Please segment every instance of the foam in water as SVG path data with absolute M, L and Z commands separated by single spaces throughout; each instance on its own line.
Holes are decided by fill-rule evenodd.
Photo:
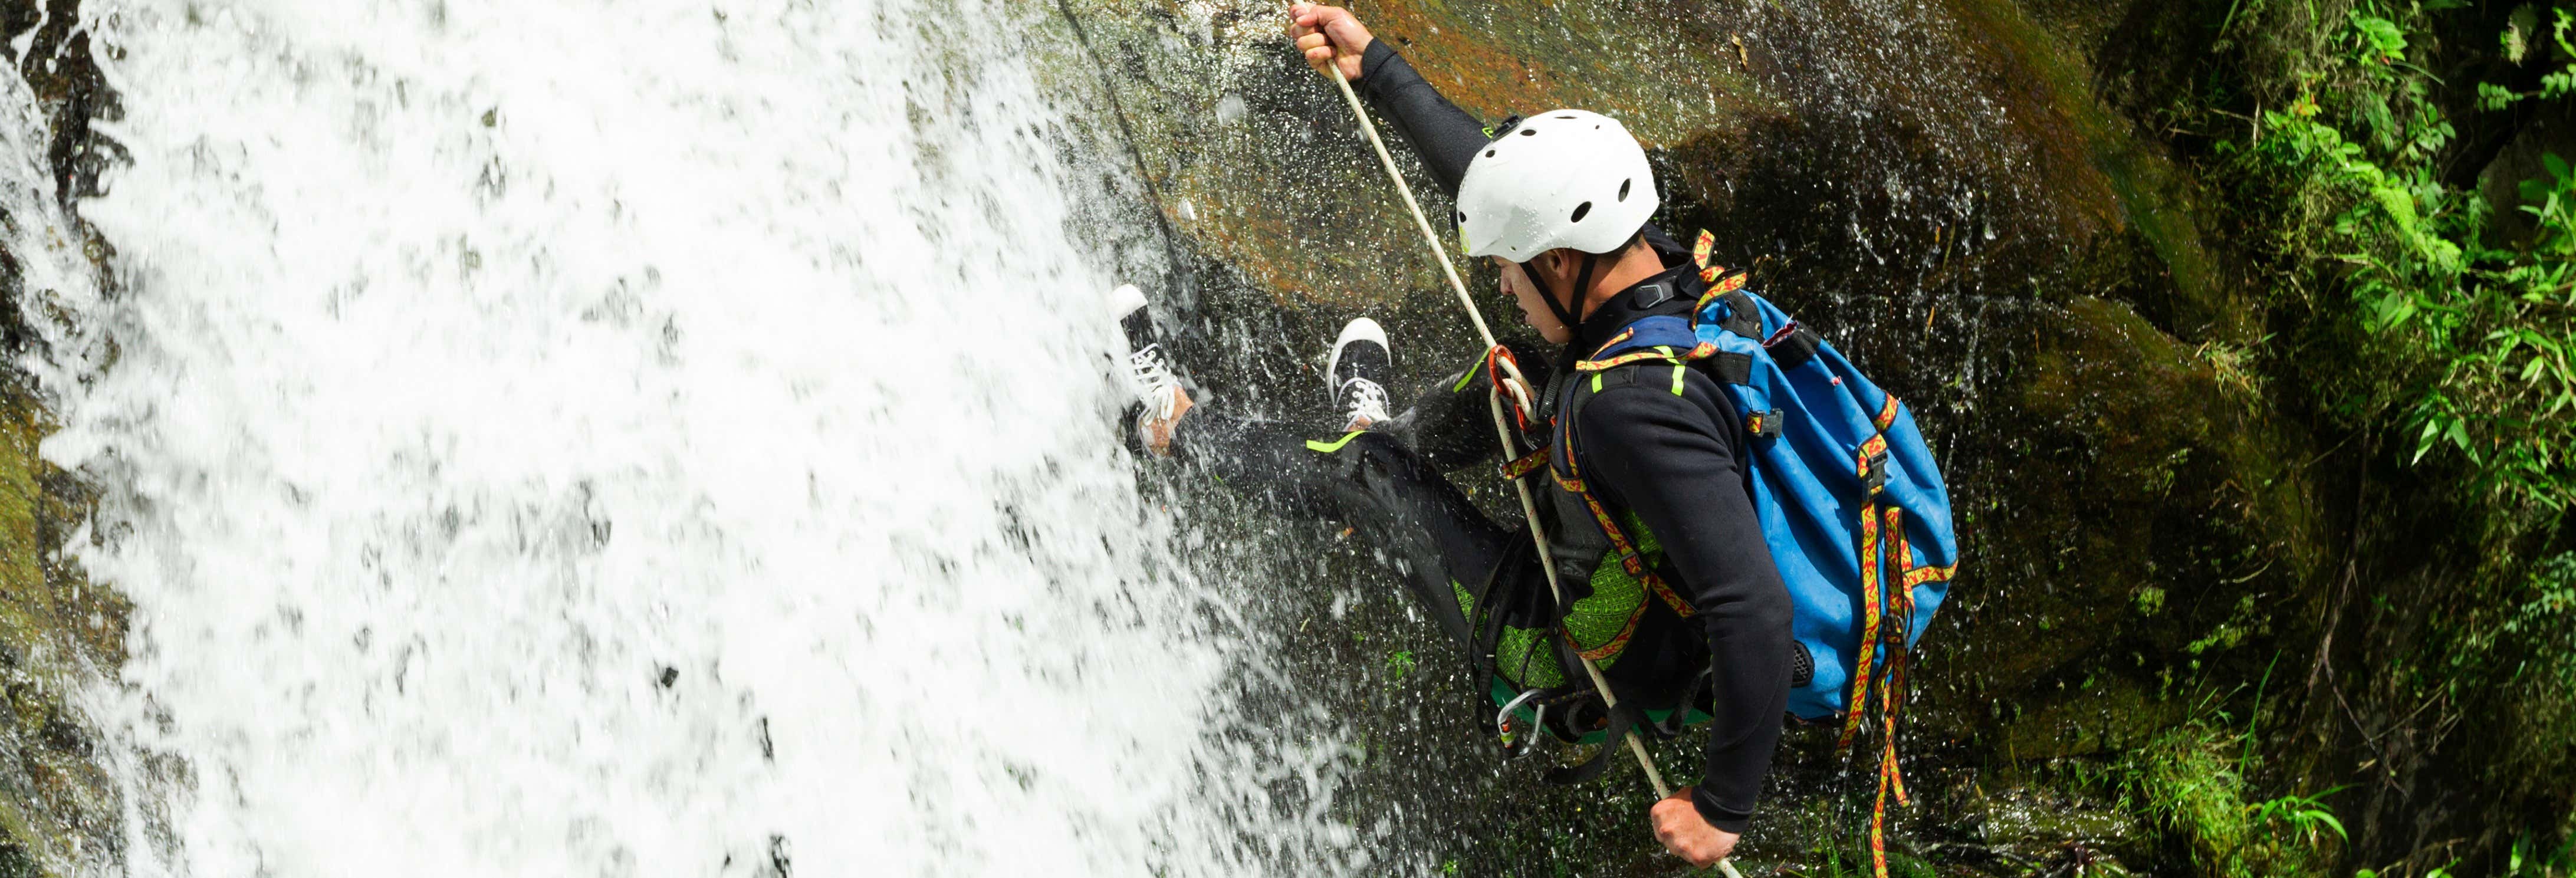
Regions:
M 1227 718 L 1257 637 L 1203 602 L 1229 585 L 1193 579 L 1168 552 L 1174 522 L 1140 502 L 1110 431 L 1118 392 L 1102 367 L 1116 337 L 1095 302 L 1108 283 L 1066 237 L 1065 170 L 1044 135 L 1054 113 L 1020 65 L 1005 9 L 964 2 L 91 1 L 84 12 L 125 113 L 104 129 L 133 155 L 80 210 L 116 249 L 117 295 L 102 298 L 77 276 L 29 286 L 68 317 L 40 369 L 65 425 L 44 450 L 107 492 L 85 567 L 133 600 L 131 660 L 88 698 L 128 800 L 122 869 L 139 874 L 254 875 L 1181 875 L 1327 871 L 1349 834 L 1326 821 L 1328 750 L 1265 744 Z

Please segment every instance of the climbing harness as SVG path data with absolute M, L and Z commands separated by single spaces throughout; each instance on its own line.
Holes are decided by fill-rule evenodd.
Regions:
M 1503 381 L 1489 381 L 1489 407 L 1506 460 L 1520 459 L 1513 428 L 1515 420 L 1526 426 L 1536 415 L 1529 407 L 1533 395 L 1508 352 L 1495 338 L 1384 143 L 1336 59 L 1324 64 L 1409 212 L 1487 350 L 1487 368 L 1521 385 L 1507 392 Z M 1557 606 L 1564 606 L 1563 592 L 1527 479 L 1510 479 L 1530 530 L 1539 562 Z M 1672 796 L 1672 790 L 1661 775 L 1639 736 L 1632 729 L 1616 728 L 1613 736 L 1623 740 L 1647 777 L 1659 800 Z M 1621 715 L 1618 701 L 1593 658 L 1577 656 L 1604 705 L 1615 717 Z M 1721 860 L 1718 865 L 1729 878 L 1742 878 L 1729 861 Z

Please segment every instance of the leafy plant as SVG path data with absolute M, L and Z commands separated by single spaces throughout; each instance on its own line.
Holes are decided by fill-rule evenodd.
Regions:
M 1409 650 L 1395 650 L 1387 655 L 1385 665 L 1389 683 L 1401 681 L 1409 675 L 1416 666 L 1415 654 Z
M 2321 875 L 2340 845 L 2347 840 L 2345 828 L 2325 800 L 2344 788 L 2251 801 L 2252 785 L 2245 775 L 2251 764 L 2250 731 L 2238 732 L 2225 727 L 2226 715 L 2213 713 L 2171 730 L 2123 758 L 2115 770 L 2115 787 L 2130 805 L 2146 814 L 2167 837 L 2188 850 L 2199 874 L 2228 878 Z
M 2576 875 L 2576 834 L 2563 839 L 2555 848 L 2543 848 L 2528 837 L 2517 840 L 2508 856 L 2507 868 L 2498 878 L 2568 878 Z
M 2576 15 L 2563 8 L 2555 8 L 2551 37 L 2562 58 L 2572 59 L 2570 63 L 2544 75 L 2537 91 L 2516 92 L 2499 85 L 2483 82 L 2478 84 L 2478 108 L 2489 111 L 2500 110 L 2525 100 L 2558 98 L 2576 92 L 2576 45 L 2571 45 L 2569 39 L 2570 27 L 2576 27 Z M 2531 6 L 2526 5 L 2517 9 L 2504 33 L 2500 35 L 2500 42 L 2507 58 L 2516 64 L 2522 64 L 2528 49 L 2528 34 L 2534 14 Z
M 2553 796 L 2576 761 L 2576 601 L 2576 553 L 2533 564 L 2576 536 L 2576 283 L 2576 155 L 2540 153 L 2513 130 L 2535 118 L 2557 118 L 2576 95 L 2576 3 L 2529 4 L 2510 10 L 2499 32 L 2480 32 L 2462 0 L 2240 0 L 2220 27 L 2243 61 L 2238 72 L 2212 79 L 2208 102 L 2249 112 L 2252 127 L 2206 126 L 2244 134 L 2209 143 L 2210 176 L 2227 187 L 2244 249 L 2261 268 L 2268 339 L 2257 360 L 2267 392 L 2305 400 L 2322 420 L 2419 475 L 2405 502 L 2457 511 L 2459 546 L 2478 553 L 2450 564 L 2453 581 L 2412 606 L 2403 591 L 2379 590 L 2364 599 L 2373 618 L 2407 617 L 2420 638 L 2388 662 L 2396 702 L 2438 706 L 2425 724 L 2466 718 L 2500 801 Z M 2186 839 L 2203 874 L 2296 874 L 2321 869 L 2345 829 L 2317 792 L 2256 801 L 2243 774 L 2256 755 L 2221 753 L 2225 724 L 2201 720 L 2127 761 L 2128 787 L 2172 837 Z M 2503 851 L 2486 851 L 2476 861 L 2492 871 Z M 2473 120 L 2478 143 L 2461 139 Z
M 2356 361 L 2372 368 L 2336 377 L 2344 411 L 2366 429 L 2385 416 L 2410 442 L 2408 461 L 2460 470 L 2468 506 L 2497 508 L 2509 529 L 2554 521 L 2576 498 L 2576 375 L 2567 350 L 2576 328 L 2576 180 L 2560 156 L 2545 156 L 2541 176 L 2521 183 L 2516 210 L 2533 225 L 2525 241 L 2499 241 L 2493 209 L 2476 191 L 2456 189 L 2441 181 L 2442 159 L 2457 133 L 2430 95 L 2438 80 L 2409 63 L 2411 24 L 2426 12 L 2363 2 L 2349 12 L 2343 32 L 2330 38 L 2337 67 L 2303 72 L 2304 87 L 2286 107 L 2261 114 L 2265 136 L 2243 149 L 2222 143 L 2221 152 L 2242 157 L 2244 171 L 2281 187 L 2283 250 L 2317 257 L 2296 263 L 2318 273 L 2315 282 L 2348 290 L 2364 340 Z M 2568 64 L 2544 77 L 2539 89 L 2523 93 L 2491 85 L 2480 91 L 2484 107 L 2559 98 L 2576 91 L 2576 16 L 2555 9 L 2551 40 Z
M 2297 831 L 2311 845 L 2321 843 L 2320 829 L 2329 830 L 2340 840 L 2349 840 L 2343 825 L 2320 799 L 2344 788 L 2338 787 L 2313 796 L 2288 795 L 2252 805 L 2252 821 L 2258 825 L 2285 824 Z

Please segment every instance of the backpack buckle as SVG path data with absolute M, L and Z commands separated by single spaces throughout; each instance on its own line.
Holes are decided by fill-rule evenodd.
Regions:
M 1888 451 L 1882 447 L 1868 455 L 1866 469 L 1863 475 L 1869 494 L 1874 497 L 1883 491 L 1886 478 L 1886 465 L 1889 455 Z
M 1785 415 L 1783 410 L 1776 408 L 1764 412 L 1757 413 L 1748 418 L 1748 432 L 1756 438 L 1777 438 L 1782 432 L 1782 425 Z

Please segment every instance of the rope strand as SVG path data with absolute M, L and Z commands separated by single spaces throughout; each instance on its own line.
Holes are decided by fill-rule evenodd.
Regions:
M 1394 185 L 1481 339 L 1489 350 L 1499 345 L 1426 217 L 1354 90 L 1337 62 L 1326 64 L 1334 82 L 1358 121 L 1359 126 L 1378 157 L 1385 172 Z

